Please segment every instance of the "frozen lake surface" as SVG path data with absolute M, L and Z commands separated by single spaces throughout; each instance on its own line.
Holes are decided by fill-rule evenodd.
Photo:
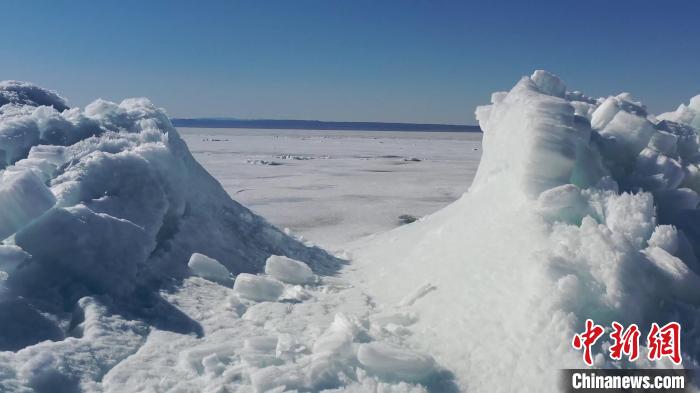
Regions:
M 196 159 L 219 181 L 233 198 L 280 228 L 289 228 L 292 232 L 327 248 L 336 249 L 353 240 L 401 225 L 400 215 L 420 217 L 433 213 L 455 200 L 466 191 L 473 177 L 481 155 L 481 134 L 472 133 L 348 131 L 257 130 L 209 128 L 178 128 Z

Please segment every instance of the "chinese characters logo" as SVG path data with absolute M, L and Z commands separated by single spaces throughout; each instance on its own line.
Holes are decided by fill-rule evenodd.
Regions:
M 656 323 L 652 323 L 650 331 L 646 337 L 647 359 L 651 361 L 659 360 L 665 357 L 669 358 L 676 366 L 682 362 L 680 347 L 680 337 L 681 325 L 676 322 L 671 322 L 661 327 Z M 630 362 L 638 359 L 640 352 L 639 348 L 641 332 L 637 324 L 632 324 L 625 329 L 622 325 L 616 322 L 612 322 L 612 330 L 609 336 L 612 340 L 612 344 L 609 349 L 611 359 L 620 360 L 625 356 Z M 584 331 L 575 335 L 572 340 L 572 345 L 575 350 L 583 350 L 583 361 L 589 366 L 593 365 L 592 347 L 601 337 L 605 331 L 603 327 L 594 323 L 591 319 L 587 319 Z

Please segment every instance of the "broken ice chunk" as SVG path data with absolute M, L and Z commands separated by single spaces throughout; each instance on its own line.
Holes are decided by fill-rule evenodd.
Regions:
M 242 353 L 242 358 L 248 366 L 261 367 L 265 367 L 278 364 L 282 363 L 276 356 L 276 349 L 278 340 L 277 337 L 269 336 L 250 337 L 244 341 L 244 345 Z
M 231 275 L 227 268 L 216 260 L 200 253 L 193 253 L 189 259 L 188 266 L 192 272 L 198 276 L 206 279 L 212 281 L 224 284 L 230 284 L 231 280 Z
M 673 134 L 677 139 L 675 144 L 676 150 L 675 152 L 682 158 L 687 160 L 691 160 L 698 156 L 699 150 L 697 135 L 695 129 L 689 126 L 666 120 L 663 120 L 656 125 L 657 130 Z
M 647 243 L 650 248 L 657 247 L 661 248 L 671 254 L 675 254 L 679 248 L 678 231 L 673 225 L 657 225 Z
M 663 154 L 658 153 L 657 151 L 651 148 L 645 148 L 637 158 L 634 175 L 636 182 L 647 190 L 673 189 L 678 187 L 682 182 L 685 176 L 684 170 L 680 162 Z
M 630 157 L 636 157 L 649 143 L 653 135 L 657 133 L 653 124 L 645 118 L 623 111 L 619 111 L 615 115 L 605 127 L 599 130 L 600 135 L 610 138 L 611 137 L 615 138 L 616 154 L 620 155 L 619 160 L 629 160 Z
M 548 221 L 553 222 L 558 221 L 579 224 L 585 215 L 590 214 L 590 210 L 587 199 L 578 187 L 572 184 L 566 184 L 545 191 L 538 197 L 537 204 L 537 211 Z
M 55 197 L 37 174 L 31 170 L 5 171 L 0 179 L 0 206 L 4 207 L 0 211 L 0 240 L 14 233 L 52 207 L 55 203 Z
M 263 302 L 251 305 L 247 308 L 241 317 L 244 320 L 249 321 L 255 325 L 262 327 L 264 327 L 269 321 L 274 320 L 289 314 L 290 310 L 290 306 L 288 303 L 274 302 Z
M 341 354 L 348 355 L 350 351 L 350 347 L 359 330 L 357 322 L 341 313 L 337 313 L 333 321 L 329 327 L 317 340 L 313 346 L 313 352 L 316 357 L 320 355 L 329 355 L 338 356 Z
M 273 336 L 258 336 L 249 338 L 244 341 L 244 350 L 253 352 L 266 353 L 274 353 L 276 349 L 278 341 L 278 338 Z
M 0 269 L 8 274 L 15 270 L 15 268 L 30 257 L 31 255 L 26 252 L 19 247 L 15 245 L 0 245 Z
M 204 372 L 216 372 L 221 371 L 217 365 L 223 366 L 224 360 L 234 355 L 240 348 L 230 343 L 218 342 L 209 344 L 199 345 L 182 352 L 179 356 L 179 360 L 189 369 L 195 370 L 199 373 Z
M 660 153 L 664 154 L 668 156 L 672 156 L 676 154 L 678 137 L 670 132 L 658 131 L 653 134 L 649 142 L 648 147 Z
M 265 273 L 266 273 L 279 280 L 286 283 L 299 285 L 308 283 L 313 280 L 313 271 L 304 263 L 284 256 L 272 255 L 266 260 Z
M 418 382 L 423 380 L 434 372 L 435 368 L 435 364 L 434 360 L 431 356 L 395 346 L 379 342 L 364 343 L 359 346 L 357 357 L 361 365 L 369 372 L 380 377 L 384 378 L 401 380 L 409 382 Z
M 65 163 L 66 159 L 65 147 L 61 146 L 45 145 L 38 145 L 32 147 L 28 155 L 27 159 L 42 159 L 46 160 L 55 166 L 59 166 Z
M 665 250 L 659 247 L 650 247 L 641 251 L 647 258 L 659 271 L 666 279 L 666 290 L 677 297 L 689 303 L 697 305 L 700 294 L 700 277 L 694 272 L 680 259 L 672 255 Z
M 412 292 L 401 300 L 398 304 L 400 307 L 413 305 L 415 302 L 437 288 L 437 287 L 430 283 L 426 283 L 421 286 L 417 288 Z
M 212 353 L 202 359 L 202 365 L 206 373 L 218 375 L 222 373 L 225 368 L 220 359 L 217 353 Z
M 591 127 L 595 129 L 603 129 L 615 116 L 620 110 L 614 97 L 609 97 L 594 110 L 591 116 Z
M 396 311 L 394 312 L 389 312 L 379 313 L 371 316 L 370 319 L 371 322 L 383 327 L 384 326 L 391 324 L 402 326 L 407 326 L 412 324 L 416 322 L 418 318 L 415 313 L 407 312 Z
M 349 317 L 341 313 L 336 313 L 334 320 L 328 328 L 315 342 L 312 349 L 312 360 L 309 371 L 310 382 L 312 386 L 317 387 L 337 383 L 337 378 L 349 364 L 353 363 L 354 354 L 353 347 L 353 342 L 360 330 L 357 320 Z
M 299 285 L 287 286 L 280 300 L 285 301 L 300 302 L 311 298 L 311 294 L 305 289 Z
M 250 375 L 250 381 L 255 392 L 267 392 L 271 393 L 295 391 L 297 389 L 305 387 L 305 378 L 304 374 L 296 364 L 280 366 L 271 366 L 259 369 L 254 372 Z M 302 391 L 308 391 L 308 389 L 299 389 Z
M 283 333 L 278 336 L 275 351 L 275 356 L 282 359 L 291 359 L 298 353 L 306 350 L 306 347 L 298 342 L 296 337 L 287 333 Z
M 43 181 L 47 181 L 52 178 L 56 169 L 56 166 L 47 160 L 38 158 L 27 158 L 17 161 L 13 166 L 8 168 L 8 171 L 18 171 L 31 170 L 40 177 Z
M 564 97 L 566 91 L 566 87 L 562 81 L 555 75 L 543 70 L 536 70 L 531 77 L 532 80 L 540 91 L 545 94 L 558 97 Z
M 236 277 L 233 288 L 242 297 L 255 301 L 276 301 L 282 294 L 284 290 L 283 284 L 276 280 L 250 274 L 246 273 L 241 273 Z
M 700 198 L 696 192 L 687 188 L 679 188 L 677 189 L 673 189 L 661 190 L 655 193 L 656 208 L 659 215 L 664 215 L 673 214 L 679 211 L 686 210 L 694 210 L 700 203 Z

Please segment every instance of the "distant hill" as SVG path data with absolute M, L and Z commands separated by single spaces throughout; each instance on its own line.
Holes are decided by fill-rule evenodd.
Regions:
M 436 124 L 395 123 L 375 122 L 342 122 L 307 120 L 270 120 L 266 119 L 256 120 L 229 119 L 223 118 L 196 118 L 192 119 L 175 118 L 170 119 L 175 127 L 222 128 L 274 129 L 332 130 L 356 130 L 379 131 L 418 131 L 451 132 L 482 132 L 478 126 L 468 125 Z

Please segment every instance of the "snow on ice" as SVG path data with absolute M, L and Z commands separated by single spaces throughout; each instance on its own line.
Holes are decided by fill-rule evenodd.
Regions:
M 699 318 L 700 188 L 700 95 L 672 112 L 654 116 L 628 93 L 595 99 L 567 88 L 553 73 L 537 71 L 475 111 L 484 133 L 482 160 L 471 188 L 460 200 L 420 220 L 348 245 L 349 263 L 286 234 L 231 199 L 220 185 L 196 162 L 163 111 L 144 99 L 129 99 L 117 104 L 99 99 L 84 109 L 70 108 L 58 94 L 21 82 L 0 82 L 0 292 L 0 391 L 17 392 L 85 391 L 90 392 L 235 392 L 344 390 L 395 392 L 541 392 L 556 387 L 559 368 L 581 368 L 583 359 L 568 345 L 587 317 L 603 325 L 679 321 L 683 326 L 683 368 L 696 368 L 700 354 Z M 674 367 L 666 363 L 626 363 L 605 357 L 609 342 L 600 341 L 595 349 L 597 367 Z

